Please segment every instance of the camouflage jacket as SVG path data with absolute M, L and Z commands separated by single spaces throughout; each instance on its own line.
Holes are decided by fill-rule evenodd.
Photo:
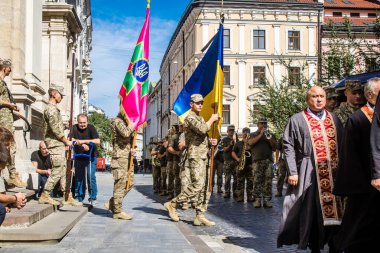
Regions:
M 118 116 L 112 121 L 111 125 L 112 131 L 112 143 L 113 147 L 112 158 L 118 158 L 120 157 L 129 158 L 131 147 L 131 142 L 132 134 L 134 130 L 132 126 L 128 126 L 124 119 L 123 119 Z
M 57 105 L 49 102 L 49 103 L 44 111 L 43 117 L 44 119 L 44 140 L 46 144 L 47 148 L 59 147 L 63 147 L 65 146 L 63 142 L 61 140 L 63 136 L 64 138 L 64 127 L 61 114 L 59 109 L 58 109 Z
M 344 127 L 348 119 L 358 108 L 350 105 L 346 102 L 342 102 L 339 107 L 334 110 L 334 112 L 338 118 L 339 118 L 343 125 Z
M 4 126 L 10 124 L 10 123 L 13 124 L 13 118 L 12 111 L 7 107 L 3 107 L 0 103 L 0 122 L 1 126 Z M 6 102 L 11 103 L 9 93 L 6 83 L 2 80 L 0 78 L 0 100 Z
M 190 158 L 194 158 L 207 159 L 208 147 L 208 137 L 207 132 L 211 129 L 206 123 L 203 117 L 197 115 L 195 112 L 191 111 L 185 119 L 184 124 L 186 130 L 185 135 L 185 139 L 188 150 L 187 157 Z
M 169 143 L 169 147 L 172 147 L 175 151 L 179 151 L 179 146 L 178 148 L 179 140 L 179 134 L 177 133 L 172 135 L 170 140 Z M 173 160 L 177 161 L 181 158 L 178 155 L 172 154 Z

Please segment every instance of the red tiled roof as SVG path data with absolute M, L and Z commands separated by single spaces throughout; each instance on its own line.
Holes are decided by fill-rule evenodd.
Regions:
M 348 17 L 349 20 L 355 25 L 364 25 L 371 24 L 376 22 L 376 18 L 358 18 Z M 346 20 L 345 19 L 344 17 L 324 17 L 324 23 L 327 24 L 331 21 L 335 23 L 342 23 Z
M 345 8 L 364 9 L 380 9 L 380 2 L 376 0 L 325 0 L 324 3 L 324 7 L 329 9 L 334 8 Z

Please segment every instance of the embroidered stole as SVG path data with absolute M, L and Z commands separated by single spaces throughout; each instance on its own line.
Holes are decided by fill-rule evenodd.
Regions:
M 336 173 L 338 165 L 338 145 L 336 133 L 336 128 L 331 114 L 327 111 L 325 111 L 327 117 L 323 120 L 318 120 L 313 117 L 305 110 L 303 115 L 307 123 L 311 138 L 313 148 L 315 168 L 316 171 L 318 188 L 323 220 L 323 225 L 340 225 L 342 216 L 342 207 L 340 198 L 332 194 L 334 181 L 334 177 Z
M 362 107 L 360 109 L 372 125 L 373 114 L 374 116 L 374 110 L 370 109 L 367 104 Z

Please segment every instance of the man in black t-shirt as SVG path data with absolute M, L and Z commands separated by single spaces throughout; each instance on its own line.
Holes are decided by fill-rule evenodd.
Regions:
M 42 141 L 39 145 L 39 150 L 35 151 L 31 154 L 31 161 L 38 174 L 38 188 L 37 197 L 39 197 L 43 191 L 45 185 L 48 178 L 51 174 L 51 169 L 52 167 L 50 155 L 45 143 Z M 56 197 L 60 194 L 58 194 L 59 185 L 57 184 L 53 191 L 53 196 Z
M 161 171 L 161 190 L 160 195 L 163 196 L 167 195 L 167 181 L 166 183 L 167 175 L 167 152 L 168 142 L 168 138 L 166 138 L 161 146 L 160 147 L 158 155 L 157 153 L 157 158 L 160 159 Z
M 78 124 L 74 125 L 71 133 L 73 140 L 76 144 L 74 148 L 76 154 L 83 154 L 88 155 L 92 158 L 89 161 L 89 157 L 81 157 L 79 156 L 75 158 L 74 169 L 75 167 L 75 178 L 74 182 L 75 188 L 75 198 L 81 202 L 85 199 L 86 184 L 85 180 L 86 176 L 86 167 L 87 169 L 87 181 L 89 196 L 89 201 L 93 204 L 97 197 L 97 188 L 95 172 L 96 172 L 96 164 L 98 153 L 96 145 L 100 144 L 100 139 L 98 133 L 96 129 L 92 124 L 88 124 L 88 119 L 87 115 L 83 114 L 79 114 L 77 117 Z M 90 142 L 94 144 L 92 154 L 89 153 L 91 148 Z

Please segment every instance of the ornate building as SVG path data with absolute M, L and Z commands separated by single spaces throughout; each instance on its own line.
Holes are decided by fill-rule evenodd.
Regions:
M 6 81 L 22 114 L 28 119 L 32 126 L 32 132 L 23 132 L 23 121 L 15 121 L 17 146 L 16 161 L 17 169 L 22 172 L 24 179 L 31 166 L 30 161 L 30 153 L 38 148 L 38 144 L 42 139 L 42 113 L 48 101 L 47 92 L 51 83 L 58 84 L 64 86 L 66 96 L 60 106 L 65 122 L 68 123 L 71 101 L 72 80 L 74 84 L 74 115 L 88 110 L 88 86 L 91 80 L 90 58 L 92 31 L 90 0 L 1 0 L 0 5 L 0 24 L 0 58 L 10 58 L 13 64 L 11 76 Z

